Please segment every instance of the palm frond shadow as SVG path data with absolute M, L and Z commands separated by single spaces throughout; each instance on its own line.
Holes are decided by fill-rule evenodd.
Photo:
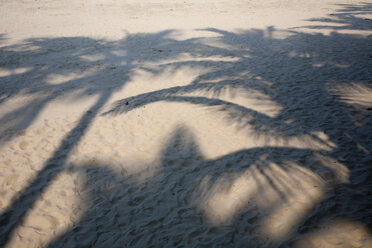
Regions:
M 274 137 L 278 136 L 287 139 L 301 135 L 308 135 L 315 139 L 319 139 L 310 133 L 314 131 L 329 131 L 319 125 L 339 121 L 328 117 L 334 114 L 341 115 L 341 113 L 318 114 L 319 107 L 336 106 L 339 111 L 344 107 L 343 103 L 328 90 L 328 83 L 335 82 L 348 84 L 352 81 L 367 85 L 371 73 L 363 68 L 367 65 L 372 65 L 368 55 L 353 57 L 351 53 L 364 54 L 358 49 L 368 49 L 368 38 L 357 38 L 353 35 L 332 34 L 328 36 L 317 34 L 292 33 L 287 39 L 266 38 L 266 32 L 261 30 L 254 30 L 239 34 L 213 29 L 207 30 L 224 35 L 217 39 L 228 47 L 239 47 L 235 50 L 207 47 L 209 55 L 218 56 L 233 53 L 238 60 L 234 62 L 217 62 L 213 70 L 200 76 L 188 85 L 169 88 L 130 97 L 117 101 L 111 109 L 103 114 L 121 114 L 151 103 L 160 101 L 177 102 L 186 102 L 197 105 L 211 107 L 211 111 L 222 112 L 230 123 L 236 125 L 239 129 L 252 128 L 255 135 L 268 134 Z M 260 100 L 259 95 L 256 91 L 267 97 L 282 109 L 276 116 L 272 117 L 248 107 L 220 98 L 226 95 L 233 99 L 237 96 Z M 184 65 L 194 65 L 194 61 L 180 63 Z M 341 51 L 330 59 L 329 54 L 335 54 L 334 50 Z M 343 121 L 350 122 L 349 117 L 345 116 Z M 268 32 L 272 34 L 276 30 L 271 28 Z M 349 48 L 349 44 L 353 44 L 353 52 Z M 319 44 L 319 49 L 311 44 Z M 337 122 L 332 125 L 339 126 Z
M 123 99 L 117 102 L 113 108 L 104 114 L 118 114 L 125 113 L 141 106 L 160 101 L 171 102 L 185 102 L 204 107 L 210 107 L 210 111 L 219 111 L 226 115 L 226 119 L 240 128 L 251 128 L 256 135 L 271 133 L 273 138 L 282 137 L 288 139 L 302 135 L 307 135 L 321 142 L 313 133 L 317 131 L 325 133 L 334 145 L 326 155 L 350 169 L 350 185 L 337 187 L 306 216 L 298 227 L 298 233 L 308 233 L 313 230 L 309 226 L 318 226 L 332 214 L 340 218 L 355 220 L 351 209 L 357 209 L 357 215 L 365 217 L 356 219 L 370 227 L 371 220 L 362 200 L 352 203 L 353 198 L 360 193 L 365 195 L 365 189 L 371 189 L 371 185 L 365 181 L 369 176 L 367 162 L 371 160 L 371 143 L 365 138 L 371 135 L 372 131 L 368 124 L 372 122 L 367 109 L 364 110 L 364 125 L 356 127 L 352 108 L 330 90 L 332 85 L 345 85 L 356 82 L 370 89 L 371 70 L 365 70 L 366 66 L 372 66 L 369 54 L 372 50 L 370 36 L 357 36 L 350 34 L 341 34 L 334 32 L 329 35 L 315 34 L 307 34 L 291 31 L 291 35 L 286 39 L 275 38 L 276 29 L 270 28 L 266 30 L 251 30 L 246 32 L 234 33 L 216 29 L 207 29 L 221 35 L 217 40 L 228 47 L 235 47 L 235 50 L 208 47 L 208 53 L 216 56 L 230 53 L 238 60 L 234 62 L 217 62 L 216 69 L 197 78 L 189 85 L 159 90 Z M 250 93 L 253 89 L 269 96 L 271 100 L 281 106 L 282 110 L 276 116 L 271 117 L 235 103 L 218 98 L 227 92 Z M 356 30 L 355 23 L 361 23 L 359 19 L 340 18 L 345 25 Z M 239 78 L 230 80 L 220 79 L 224 77 Z M 367 10 L 362 6 L 359 11 L 369 11 L 367 5 Z M 358 193 L 351 188 L 362 190 Z M 212 181 L 205 185 L 213 185 Z M 267 87 L 267 82 L 273 83 Z M 273 182 L 270 187 L 275 188 Z
M 129 81 L 132 70 L 139 67 L 138 63 L 149 62 L 155 62 L 162 59 L 162 55 L 149 57 L 143 54 L 150 51 L 152 47 L 162 47 L 172 40 L 167 37 L 172 33 L 172 29 L 156 33 L 140 34 L 128 34 L 124 39 L 116 41 L 109 41 L 82 37 L 62 38 L 34 38 L 26 40 L 20 44 L 1 47 L 0 52 L 1 59 L 0 64 L 3 70 L 9 71 L 1 79 L 0 105 L 15 96 L 22 95 L 35 98 L 35 100 L 10 112 L 0 118 L 1 133 L 0 138 L 1 143 L 5 143 L 18 133 L 27 129 L 46 106 L 54 100 L 60 100 L 67 97 L 74 102 L 84 98 L 118 91 Z M 67 78 L 59 83 L 49 83 L 56 76 L 64 76 Z M 137 53 L 139 41 L 142 45 L 143 53 Z M 19 68 L 25 69 L 17 74 Z
M 51 101 L 59 98 L 73 96 L 77 102 L 80 97 L 98 96 L 97 100 L 93 106 L 84 113 L 75 126 L 66 135 L 52 155 L 44 164 L 42 168 L 26 188 L 19 192 L 9 207 L 3 210 L 0 217 L 0 223 L 3 227 L 0 234 L 0 246 L 5 246 L 13 232 L 44 191 L 57 175 L 64 169 L 64 165 L 73 150 L 87 131 L 92 122 L 102 108 L 109 100 L 114 92 L 123 87 L 129 80 L 129 76 L 137 61 L 145 60 L 145 56 L 138 56 L 132 49 L 138 39 L 145 45 L 144 49 L 149 49 L 154 46 L 168 42 L 167 36 L 171 30 L 152 34 L 128 35 L 125 39 L 114 42 L 79 37 L 75 38 L 30 39 L 19 45 L 1 47 L 0 54 L 2 58 L 1 66 L 10 71 L 20 68 L 29 68 L 22 73 L 10 73 L 2 77 L 1 85 L 2 89 L 0 96 L 1 101 L 5 101 L 13 96 L 22 95 L 35 96 L 36 100 L 10 112 L 0 119 L 0 123 L 2 127 L 0 139 L 2 144 L 20 135 L 24 135 L 25 131 L 47 105 Z M 93 73 L 55 85 L 48 83 L 48 77 L 52 76 L 57 72 L 61 75 L 67 75 L 77 73 L 88 72 L 93 69 Z M 106 82 L 104 78 L 101 69 L 108 75 L 118 74 L 117 80 Z M 94 56 L 98 54 L 104 56 L 95 61 L 85 60 L 84 55 Z M 41 63 L 39 58 L 46 55 L 50 56 L 49 60 Z M 126 51 L 125 55 L 116 55 L 117 49 Z M 159 57 L 154 56 L 151 61 L 156 61 Z M 136 61 L 132 57 L 136 55 Z
M 303 201 L 319 200 L 309 189 L 303 189 L 306 181 L 312 182 L 310 187 L 318 186 L 327 188 L 342 183 L 338 166 L 321 165 L 316 159 L 312 150 L 277 147 L 255 148 L 236 152 L 211 160 L 205 159 L 192 132 L 186 126 L 178 126 L 161 153 L 160 169 L 150 180 L 138 181 L 137 177 L 146 172 L 137 171 L 135 175 L 125 171 L 112 170 L 113 166 L 107 163 L 72 165 L 68 170 L 85 175 L 82 189 L 79 193 L 85 201 L 86 209 L 79 222 L 54 240 L 48 247 L 79 247 L 83 246 L 98 247 L 108 246 L 113 247 L 181 246 L 216 245 L 228 247 L 238 245 L 266 246 L 275 247 L 290 242 L 295 238 L 297 223 L 291 223 L 290 219 L 297 214 L 303 214 L 296 209 L 288 216 L 282 229 L 287 229 L 281 240 L 276 240 L 270 236 L 266 241 L 262 237 L 268 234 L 266 228 L 271 215 L 294 204 L 293 197 L 302 196 Z M 248 183 L 252 188 L 245 184 L 240 185 L 243 191 L 239 193 L 231 189 L 238 186 L 243 175 L 243 183 Z M 228 211 L 221 211 L 219 207 L 225 204 L 217 201 L 222 195 Z M 229 205 L 236 197 L 240 198 L 239 202 Z M 273 164 L 277 165 L 280 170 L 274 169 Z
M 318 22 L 320 25 L 311 25 L 305 27 L 315 29 L 330 29 L 335 31 L 354 30 L 371 30 L 371 24 L 372 20 L 362 15 L 370 15 L 372 12 L 372 3 L 361 3 L 359 4 L 339 4 L 340 8 L 337 12 L 333 14 L 328 18 L 313 18 L 308 21 L 314 22 Z
M 150 180 L 145 186 L 144 196 L 141 202 L 159 197 L 163 205 L 151 210 L 149 215 L 136 216 L 131 193 L 125 197 L 120 192 L 115 206 L 129 206 L 122 209 L 110 208 L 109 194 L 101 193 L 89 193 L 91 198 L 102 198 L 108 209 L 122 216 L 123 220 L 105 220 L 99 228 L 87 221 L 95 214 L 88 209 L 78 225 L 88 226 L 89 246 L 101 247 L 108 240 L 114 245 L 121 237 L 128 244 L 138 245 L 164 242 L 170 245 L 210 242 L 229 245 L 247 242 L 254 246 L 260 246 L 264 231 L 255 229 L 259 223 L 265 223 L 265 214 L 277 211 L 283 202 L 289 201 L 303 178 L 298 173 L 319 183 L 329 189 L 314 207 L 303 212 L 299 219 L 268 245 L 276 246 L 290 242 L 301 234 L 311 233 L 321 221 L 331 216 L 358 221 L 370 227 L 370 213 L 361 196 L 368 199 L 371 186 L 370 181 L 371 143 L 368 139 L 372 132 L 372 117 L 367 114 L 361 125 L 356 126 L 352 108 L 329 90 L 329 85 L 358 83 L 370 88 L 371 68 L 371 37 L 333 32 L 329 35 L 286 30 L 287 38 L 277 38 L 276 34 L 282 32 L 271 26 L 265 30 L 256 29 L 233 32 L 211 28 L 204 30 L 214 33 L 218 38 L 194 38 L 181 41 L 171 38 L 172 30 L 151 34 L 128 34 L 124 39 L 114 42 L 80 37 L 72 38 L 31 39 L 21 45 L 0 47 L 0 66 L 11 72 L 1 77 L 0 103 L 4 104 L 15 95 L 27 94 L 36 97 L 35 103 L 11 111 L 0 119 L 2 130 L 0 141 L 4 144 L 29 127 L 49 102 L 70 95 L 76 102 L 80 97 L 98 96 L 98 100 L 80 119 L 75 127 L 64 138 L 52 156 L 29 184 L 0 216 L 1 230 L 0 246 L 4 246 L 15 229 L 56 175 L 65 169 L 65 164 L 70 154 L 115 92 L 123 88 L 131 79 L 131 72 L 138 68 L 156 74 L 171 66 L 174 71 L 188 65 L 208 68 L 209 72 L 200 75 L 188 85 L 159 90 L 122 99 L 104 114 L 106 119 L 111 114 L 121 114 L 154 102 L 186 102 L 225 115 L 227 122 L 235 125 L 241 130 L 250 128 L 252 135 L 267 135 L 272 139 L 308 136 L 326 144 L 334 143 L 327 150 L 305 149 L 285 147 L 263 147 L 236 152 L 214 160 L 204 159 L 190 133 L 181 127 L 163 151 L 162 172 L 156 180 Z M 251 193 L 247 184 L 243 195 L 248 197 L 229 218 L 230 222 L 220 232 L 212 220 L 220 212 L 207 213 L 208 205 L 215 195 L 228 196 L 229 188 L 235 181 L 240 180 L 242 175 L 249 177 L 257 190 Z M 281 108 L 279 112 L 272 116 L 233 101 L 236 95 L 254 99 L 256 91 Z M 81 170 L 87 175 L 86 184 L 90 185 L 92 179 L 100 175 L 110 181 L 117 182 L 119 191 L 132 187 L 127 176 L 122 177 L 107 169 L 102 164 Z M 67 241 L 79 242 L 79 231 L 73 228 L 50 244 L 51 247 L 67 245 Z M 48 78 L 57 72 L 62 75 L 88 73 L 80 77 L 55 85 L 48 83 Z M 340 21 L 351 29 L 358 30 L 359 19 L 341 16 Z M 341 180 L 344 170 L 339 168 L 348 168 L 350 175 L 348 184 Z M 370 10 L 368 5 L 346 7 L 362 12 Z M 193 59 L 176 61 L 186 50 Z M 114 236 L 107 238 L 103 233 L 113 229 L 117 230 Z M 329 141 L 317 138 L 315 132 L 325 133 Z M 173 148 L 177 149 L 178 159 L 170 159 Z M 246 230 L 257 239 L 246 239 Z M 211 57 L 234 59 L 212 61 Z M 160 239 L 150 233 L 160 230 Z M 161 216 L 151 225 L 154 215 Z M 168 233 L 174 234 L 172 241 L 167 238 Z M 190 238 L 206 234 L 200 240 Z M 178 221 L 187 221 L 189 225 L 184 226 Z M 320 163 L 321 157 L 325 157 L 326 164 Z M 248 199 L 261 203 L 255 206 Z M 24 68 L 23 72 L 16 72 L 16 68 Z M 135 227 L 125 225 L 132 221 Z M 146 64 L 157 63 L 155 68 Z M 363 22 L 363 29 L 370 25 Z M 270 231 L 267 236 L 276 236 Z M 224 99 L 227 94 L 232 100 Z M 140 240 L 141 232 L 146 235 Z M 185 211 L 178 212 L 177 207 Z

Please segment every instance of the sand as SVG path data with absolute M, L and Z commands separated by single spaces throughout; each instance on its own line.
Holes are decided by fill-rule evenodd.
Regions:
M 110 0 L 72 1 L 30 0 L 16 1 L 2 0 L 0 7 L 0 247 L 372 247 L 371 214 L 372 114 L 372 3 L 334 0 L 299 1 L 281 0 L 258 1 L 164 0 L 120 1 Z

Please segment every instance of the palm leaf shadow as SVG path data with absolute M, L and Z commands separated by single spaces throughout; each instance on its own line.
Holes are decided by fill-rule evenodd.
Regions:
M 172 134 L 162 152 L 159 170 L 149 181 L 138 182 L 139 171 L 135 175 L 110 169 L 112 165 L 106 163 L 73 165 L 71 170 L 84 175 L 83 191 L 79 191 L 85 201 L 86 209 L 78 223 L 52 241 L 48 247 L 79 247 L 83 246 L 96 247 L 116 247 L 129 246 L 134 247 L 191 245 L 220 245 L 228 247 L 234 244 L 258 246 L 264 244 L 260 238 L 264 231 L 256 232 L 255 227 L 264 225 L 267 217 L 284 207 L 293 195 L 307 192 L 299 190 L 299 185 L 315 175 L 311 173 L 305 174 L 299 167 L 305 167 L 319 174 L 327 175 L 327 181 L 337 182 L 338 178 L 333 168 L 316 164 L 312 150 L 278 147 L 257 148 L 239 151 L 212 160 L 206 159 L 201 152 L 193 133 L 187 127 L 180 125 Z M 216 205 L 210 204 L 211 208 L 205 208 L 205 204 L 222 194 L 227 194 L 227 202 L 232 200 L 228 193 L 241 175 L 249 173 L 256 189 L 252 191 L 249 198 L 244 195 L 239 195 L 245 203 L 238 208 L 230 209 L 233 219 L 216 224 L 210 213 L 216 211 L 220 214 Z M 269 168 L 272 162 L 281 167 L 283 175 L 290 175 L 291 180 L 286 182 L 278 180 L 278 175 Z M 287 241 L 282 239 L 278 244 L 272 241 L 274 246 Z M 293 172 L 300 169 L 301 177 Z M 296 166 L 289 164 L 294 161 L 298 162 Z M 311 194 L 303 198 L 312 198 Z M 268 200 L 275 194 L 274 200 Z
M 196 48 L 192 51 L 195 55 L 220 56 L 229 53 L 238 58 L 237 62 L 216 62 L 212 71 L 199 77 L 187 86 L 172 88 L 123 99 L 109 113 L 123 113 L 143 105 L 158 101 L 187 102 L 200 106 L 216 107 L 233 123 L 237 123 L 240 128 L 252 127 L 257 134 L 266 133 L 270 130 L 274 136 L 295 137 L 303 134 L 310 135 L 315 131 L 324 132 L 337 147 L 326 154 L 331 160 L 346 165 L 351 172 L 350 180 L 352 184 L 340 187 L 329 193 L 319 205 L 337 202 L 337 207 L 316 208 L 297 225 L 299 231 L 311 232 L 317 221 L 329 215 L 355 219 L 369 226 L 371 221 L 363 201 L 351 201 L 356 193 L 350 190 L 355 183 L 358 189 L 364 188 L 370 189 L 371 185 L 360 179 L 360 174 L 369 174 L 366 170 L 357 170 L 369 162 L 370 156 L 362 152 L 358 144 L 365 146 L 367 151 L 371 151 L 371 145 L 364 136 L 355 131 L 353 120 L 342 110 L 350 108 L 328 91 L 324 83 L 335 81 L 348 84 L 354 80 L 368 85 L 372 73 L 363 69 L 371 63 L 368 53 L 360 57 L 351 56 L 369 49 L 370 37 L 334 33 L 327 35 L 292 32 L 291 36 L 285 39 L 274 39 L 275 28 L 264 30 L 251 30 L 240 33 L 236 33 L 215 29 L 208 29 L 222 36 L 218 39 L 224 44 L 241 48 L 235 51 L 227 48 L 216 48 L 210 45 L 205 45 L 204 39 L 194 39 L 179 42 L 171 39 L 164 34 L 152 36 L 148 41 L 159 40 L 156 44 L 161 49 L 174 46 Z M 279 165 L 284 171 L 293 169 L 287 163 L 295 162 L 305 169 L 316 160 L 315 151 L 290 148 L 278 148 L 268 147 L 239 152 L 217 160 L 200 162 L 208 169 L 201 170 L 199 178 L 190 178 L 190 182 L 205 183 L 205 188 L 199 192 L 195 189 L 191 199 L 198 203 L 209 197 L 208 193 L 219 187 L 221 177 L 226 174 L 227 166 L 214 166 L 230 160 L 234 172 L 225 179 L 229 186 L 243 170 L 238 165 L 237 157 L 242 157 L 243 168 L 251 167 L 253 163 L 261 163 L 252 177 L 259 185 L 257 193 L 265 194 L 265 185 L 261 185 L 260 174 L 268 182 L 270 187 L 284 199 L 291 187 L 285 187 L 282 179 L 277 179 L 265 169 L 271 162 Z M 63 163 L 54 163 L 58 160 L 64 162 L 86 131 L 91 122 L 113 93 L 129 80 L 128 75 L 110 89 L 103 92 L 95 85 L 90 86 L 90 80 L 101 74 L 75 81 L 86 86 L 82 95 L 95 94 L 101 97 L 91 110 L 85 113 L 77 126 L 68 134 L 52 157 L 33 181 L 1 216 L 0 221 L 3 225 L 1 245 L 6 244 L 8 237 L 34 203 L 39 194 L 33 189 L 39 189 L 41 193 L 57 173 L 63 169 Z M 216 98 L 226 90 L 232 91 L 237 84 L 239 89 L 248 92 L 253 89 L 270 96 L 272 100 L 282 107 L 282 111 L 275 117 L 271 117 L 244 106 Z M 243 211 L 233 218 L 233 228 L 228 229 L 218 240 L 225 239 L 229 242 L 241 239 L 243 230 L 239 229 L 242 224 L 241 219 L 248 218 L 249 213 Z M 191 216 L 197 216 L 196 220 L 191 220 L 192 225 L 201 228 L 198 232 L 212 231 L 209 225 L 200 224 L 204 217 L 195 210 L 191 210 Z M 41 110 L 43 106 L 71 84 L 67 83 L 60 87 L 56 87 L 55 94 L 36 105 Z M 320 176 L 329 174 L 334 178 L 333 172 L 320 165 L 309 169 Z M 238 76 L 242 77 L 250 73 L 250 81 L 225 80 L 221 75 Z M 186 65 L 204 65 L 197 61 L 175 63 L 176 68 Z M 202 96 L 190 96 L 186 94 L 201 92 L 213 93 L 214 98 Z M 360 209 L 356 218 L 352 216 L 352 212 L 343 210 L 347 207 Z M 111 62 L 116 60 L 110 55 L 107 60 L 101 62 L 107 66 L 112 66 Z M 98 172 L 115 179 L 111 172 L 95 168 Z M 266 81 L 274 82 L 274 88 L 269 90 L 263 86 Z M 295 237 L 296 230 L 287 234 L 284 243 Z M 17 93 L 9 91 L 2 95 L 1 99 L 5 99 Z M 350 130 L 352 141 L 345 138 L 344 130 Z M 134 58 L 130 53 L 121 60 L 127 62 Z M 163 162 L 164 171 L 170 171 L 178 169 L 167 169 L 170 163 Z M 122 47 L 132 48 L 135 38 Z M 318 105 L 327 110 L 325 114 L 319 114 Z M 329 111 L 323 106 L 336 107 L 336 112 Z M 67 233 L 77 239 L 75 232 L 70 229 Z M 148 49 L 154 44 L 147 44 L 145 37 L 143 42 Z M 264 209 L 269 212 L 275 209 L 275 205 Z M 328 57 L 336 51 L 343 50 L 334 57 Z M 297 75 L 307 80 L 293 80 Z M 257 157 L 257 154 L 267 154 L 266 158 Z M 367 125 L 363 130 L 370 134 L 370 129 Z M 137 66 L 133 65 L 121 69 L 128 70 Z M 15 76 L 10 76 L 7 81 L 15 80 Z M 305 153 L 305 163 L 302 157 L 297 155 Z M 138 242 L 134 236 L 129 242 Z M 286 157 L 271 156 L 278 153 Z M 171 197 L 164 188 L 164 195 Z M 186 182 L 185 188 L 193 187 Z M 179 178 L 184 174 L 180 168 Z M 308 82 L 312 82 L 312 87 L 307 87 Z M 19 127 L 25 130 L 28 124 Z M 179 131 L 180 136 L 184 136 L 184 131 Z M 269 59 L 262 56 L 269 53 Z M 190 150 L 182 156 L 189 156 Z M 351 22 L 346 17 L 343 22 Z M 341 118 L 331 118 L 337 114 Z M 197 195 L 202 195 L 203 199 L 198 199 Z M 18 214 L 14 214 L 18 209 L 22 209 Z M 137 61 L 146 60 L 144 56 Z M 170 156 L 165 154 L 164 161 Z M 293 122 L 288 122 L 287 115 Z M 187 236 L 182 239 L 186 243 Z M 134 231 L 131 236 L 139 233 Z M 36 74 L 41 72 L 35 69 Z
M 31 56 L 28 66 L 34 66 L 33 70 L 25 72 L 25 75 L 10 75 L 4 78 L 2 82 L 4 89 L 1 93 L 1 99 L 6 99 L 18 94 L 24 93 L 36 95 L 45 91 L 48 92 L 48 96 L 42 98 L 28 106 L 23 106 L 19 108 L 0 119 L 0 123 L 5 123 L 9 122 L 9 118 L 12 119 L 12 127 L 20 130 L 4 130 L 1 136 L 4 142 L 8 141 L 20 133 L 28 127 L 47 104 L 58 97 L 62 95 L 66 96 L 75 92 L 77 87 L 84 90 L 77 95 L 82 97 L 94 94 L 98 95 L 98 99 L 94 105 L 82 115 L 76 126 L 66 135 L 52 155 L 44 164 L 42 168 L 28 185 L 17 196 L 7 208 L 2 211 L 0 218 L 0 224 L 4 227 L 1 229 L 0 246 L 5 246 L 16 228 L 21 223 L 23 218 L 33 207 L 36 201 L 52 181 L 54 177 L 64 170 L 64 166 L 71 152 L 77 145 L 88 129 L 91 123 L 101 109 L 109 100 L 113 93 L 123 87 L 129 80 L 129 74 L 134 67 L 130 62 L 132 56 L 130 47 L 134 45 L 133 40 L 137 41 L 139 39 L 151 41 L 155 40 L 160 44 L 168 41 L 167 35 L 172 31 L 165 31 L 160 33 L 150 34 L 146 34 L 130 35 L 116 43 L 107 42 L 100 40 L 94 40 L 86 38 L 74 38 L 71 40 L 65 38 L 49 39 L 31 39 L 25 42 L 25 47 L 32 46 L 40 47 L 41 51 L 37 51 L 37 56 L 43 55 L 46 50 L 54 49 L 58 52 L 64 51 L 72 49 L 67 57 L 76 59 L 75 63 L 80 64 L 83 55 L 91 55 L 91 48 L 87 47 L 74 49 L 74 46 L 66 46 L 66 41 L 73 44 L 78 43 L 82 43 L 86 45 L 91 45 L 94 49 L 98 46 L 108 47 L 115 46 L 122 49 L 127 49 L 128 53 L 124 56 L 118 56 L 113 53 L 106 54 L 104 61 L 99 61 L 98 64 L 104 64 L 104 68 L 109 66 L 112 70 L 112 62 L 127 62 L 123 65 L 114 68 L 125 71 L 118 82 L 112 82 L 106 87 L 99 87 L 100 81 L 92 85 L 91 80 L 99 76 L 99 72 L 76 80 L 70 80 L 60 85 L 52 86 L 43 81 L 39 82 L 32 82 L 28 85 L 22 85 L 25 87 L 10 87 L 9 84 L 26 76 L 44 75 L 44 79 L 53 74 L 54 70 L 53 65 L 49 68 L 39 68 L 33 59 L 34 53 L 29 51 L 18 53 L 7 51 L 18 47 L 5 47 L 0 52 L 11 58 L 4 63 L 9 69 L 19 64 L 19 57 L 26 56 Z M 75 70 L 75 64 L 72 67 L 68 66 L 64 74 Z M 89 68 L 97 65 L 97 63 L 87 63 Z M 26 112 L 32 107 L 32 115 Z M 150 45 L 154 45 L 152 41 Z M 155 60 L 160 58 L 152 58 Z

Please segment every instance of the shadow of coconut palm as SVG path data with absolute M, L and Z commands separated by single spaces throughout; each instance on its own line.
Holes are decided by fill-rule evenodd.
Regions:
M 299 239 L 311 235 L 325 220 L 344 219 L 359 222 L 368 227 L 371 223 L 370 211 L 366 204 L 370 199 L 371 186 L 370 180 L 372 118 L 368 101 L 357 108 L 344 99 L 341 89 L 358 85 L 370 92 L 372 37 L 334 32 L 329 35 L 282 30 L 270 27 L 265 30 L 256 29 L 234 32 L 211 28 L 204 30 L 215 34 L 215 38 L 200 37 L 178 41 L 171 37 L 172 30 L 151 34 L 133 34 L 115 42 L 85 38 L 31 39 L 20 45 L 0 47 L 1 67 L 6 69 L 1 78 L 0 104 L 5 104 L 15 96 L 24 94 L 36 99 L 33 103 L 21 106 L 0 119 L 4 130 L 1 137 L 3 144 L 27 129 L 45 106 L 56 99 L 68 96 L 75 100 L 92 95 L 97 96 L 97 101 L 82 116 L 75 126 L 66 136 L 32 181 L 0 216 L 1 230 L 0 246 L 5 246 L 15 229 L 56 175 L 65 169 L 65 163 L 93 121 L 101 113 L 107 118 L 112 114 L 123 114 L 142 106 L 162 101 L 188 103 L 225 118 L 227 124 L 247 132 L 247 140 L 265 137 L 261 147 L 235 152 L 212 160 L 204 158 L 193 135 L 184 127 L 180 127 L 164 148 L 158 172 L 153 178 L 141 183 L 136 182 L 137 175 L 120 174 L 109 169 L 110 164 L 76 165 L 77 170 L 85 176 L 85 184 L 92 189 L 83 193 L 88 203 L 86 211 L 76 225 L 55 239 L 49 247 L 112 246 L 234 246 L 273 247 L 291 245 Z M 189 85 L 166 88 L 123 98 L 107 111 L 103 111 L 114 94 L 130 82 L 134 70 L 139 68 L 154 75 L 160 74 L 166 69 L 175 71 L 184 67 L 198 67 L 210 69 L 198 76 Z M 363 30 L 370 29 L 363 18 L 341 14 L 337 21 L 357 31 L 358 23 L 362 23 Z M 290 139 L 297 139 L 310 143 L 310 148 L 294 148 L 289 145 Z M 48 82 L 57 73 L 63 76 L 69 75 L 73 77 L 54 85 Z M 369 11 L 369 4 L 345 7 L 357 12 Z M 192 59 L 179 59 L 185 50 Z
M 77 223 L 51 243 L 48 247 L 117 247 L 200 246 L 263 246 L 275 247 L 288 241 L 302 219 L 334 186 L 347 183 L 347 168 L 339 164 L 326 164 L 310 150 L 281 147 L 273 147 L 257 148 L 239 151 L 213 160 L 207 159 L 200 151 L 193 133 L 183 126 L 179 126 L 175 131 L 163 149 L 160 165 L 151 165 L 155 168 L 160 168 L 147 180 L 139 180 L 142 174 L 148 173 L 146 168 L 132 173 L 125 170 L 116 171 L 112 165 L 99 162 L 93 164 L 71 165 L 70 171 L 83 174 L 83 183 L 79 193 L 86 204 L 85 211 Z M 277 230 L 280 225 L 281 232 Z
M 142 49 L 146 51 L 155 46 L 160 46 L 170 41 L 167 37 L 171 31 L 166 31 L 154 34 L 145 34 L 129 35 L 123 40 L 113 42 L 81 38 L 29 39 L 22 44 L 2 48 L 0 53 L 4 59 L 1 63 L 2 67 L 7 70 L 1 81 L 2 86 L 1 99 L 5 101 L 13 96 L 22 96 L 31 97 L 36 99 L 11 111 L 0 119 L 2 126 L 1 141 L 4 143 L 20 135 L 24 135 L 25 131 L 42 111 L 52 100 L 71 97 L 74 102 L 82 98 L 92 96 L 97 96 L 96 102 L 81 117 L 74 128 L 67 133 L 54 153 L 45 163 L 43 167 L 25 189 L 20 192 L 9 207 L 2 212 L 0 222 L 2 226 L 0 243 L 1 247 L 6 244 L 13 231 L 53 179 L 57 175 L 64 169 L 64 165 L 73 150 L 84 135 L 98 113 L 109 100 L 115 92 L 121 89 L 129 81 L 131 72 L 140 62 L 151 59 L 134 50 L 139 41 L 143 45 Z M 54 77 L 56 73 L 63 76 L 67 75 L 67 79 L 55 85 L 48 81 L 50 77 Z M 19 73 L 12 72 L 20 67 L 29 68 Z M 154 55 L 150 61 L 159 60 L 161 56 Z M 47 63 L 40 63 L 40 58 L 48 58 Z M 73 79 L 68 79 L 71 74 Z M 77 74 L 83 74 L 82 78 Z M 99 59 L 89 59 L 92 57 Z

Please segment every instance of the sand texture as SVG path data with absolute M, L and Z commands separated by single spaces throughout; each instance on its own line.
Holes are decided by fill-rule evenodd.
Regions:
M 77 1 L 26 0 L 18 1 L 2 0 L 0 4 L 0 247 L 238 247 L 372 247 L 372 175 L 372 2 L 325 0 L 306 1 L 274 0 L 265 1 L 159 0 L 128 1 L 105 0 Z

